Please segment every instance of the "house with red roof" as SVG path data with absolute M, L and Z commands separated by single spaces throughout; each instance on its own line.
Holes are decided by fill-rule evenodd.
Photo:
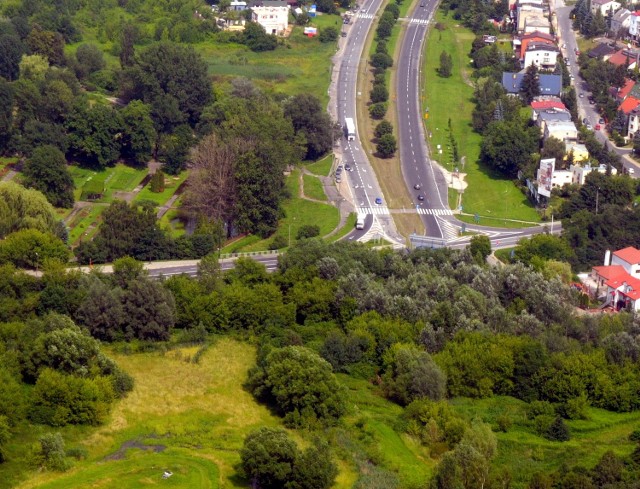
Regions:
M 606 287 L 605 304 L 613 306 L 617 309 L 624 308 L 635 312 L 640 310 L 640 250 L 630 246 L 612 253 L 607 251 L 605 256 L 604 265 L 592 267 L 592 276 L 598 287 Z
M 626 66 L 628 70 L 632 70 L 635 68 L 637 55 L 627 50 L 620 50 L 611 56 L 611 57 L 606 61 L 617 66 Z
M 609 91 L 611 96 L 615 99 L 618 104 L 621 104 L 630 94 L 635 85 L 635 81 L 626 77 L 624 86 L 619 88 L 611 87 Z
M 618 108 L 618 110 L 623 112 L 627 116 L 640 105 L 640 100 L 632 96 L 628 96 L 622 103 Z

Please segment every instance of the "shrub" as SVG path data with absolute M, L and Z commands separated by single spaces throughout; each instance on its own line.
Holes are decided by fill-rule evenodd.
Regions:
M 389 97 L 388 89 L 383 85 L 377 84 L 373 86 L 370 94 L 370 98 L 371 102 L 375 104 L 378 103 L 387 101 Z
M 386 114 L 387 110 L 387 103 L 383 102 L 379 103 L 376 103 L 369 106 L 369 113 L 372 118 L 378 120 L 383 119 Z
M 268 247 L 271 250 L 276 250 L 287 247 L 288 246 L 288 242 L 286 238 L 282 235 L 276 235 L 271 241 Z
M 44 435 L 39 438 L 39 449 L 37 455 L 40 465 L 50 470 L 59 471 L 67 471 L 72 466 L 66 458 L 63 436 L 58 432 L 56 433 L 49 433 Z
M 330 26 L 321 30 L 319 36 L 319 41 L 323 43 L 336 41 L 338 37 L 338 31 L 334 26 Z
M 389 158 L 394 155 L 397 149 L 397 142 L 395 136 L 392 134 L 386 134 L 380 138 L 377 144 L 377 151 L 382 158 Z
M 557 416 L 551 424 L 546 432 L 545 437 L 550 440 L 557 441 L 568 441 L 570 438 L 570 434 L 569 429 L 565 422 L 561 417 Z
M 376 138 L 380 138 L 386 134 L 390 134 L 393 132 L 393 128 L 392 124 L 388 121 L 384 120 L 379 123 L 378 124 L 375 129 L 375 136 Z
M 150 188 L 151 192 L 156 193 L 162 193 L 165 189 L 165 178 L 164 174 L 161 170 L 157 170 L 152 176 L 150 182 Z
M 320 235 L 320 227 L 317 225 L 304 225 L 299 228 L 295 239 L 299 239 L 312 238 Z
M 510 429 L 512 425 L 512 421 L 509 415 L 505 414 L 502 414 L 498 416 L 496 420 L 498 427 L 499 430 L 506 433 Z
M 389 54 L 385 53 L 374 53 L 371 57 L 370 61 L 371 65 L 375 68 L 380 68 L 384 70 L 393 66 L 393 58 Z

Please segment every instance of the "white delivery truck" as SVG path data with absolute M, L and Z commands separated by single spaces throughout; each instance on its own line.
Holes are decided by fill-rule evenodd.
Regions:
M 364 214 L 358 213 L 357 216 L 356 224 L 355 226 L 357 230 L 362 230 L 364 227 L 365 223 L 365 219 L 366 215 Z
M 345 118 L 345 129 L 347 137 L 347 140 L 350 141 L 355 140 L 355 126 L 354 122 L 352 118 Z

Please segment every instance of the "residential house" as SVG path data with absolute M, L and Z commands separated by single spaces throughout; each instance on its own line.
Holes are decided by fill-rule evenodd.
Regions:
M 640 250 L 631 246 L 611 253 L 607 251 L 605 255 L 604 265 L 593 267 L 591 276 L 599 289 L 605 288 L 605 303 L 617 309 L 625 308 L 635 312 L 640 310 Z
M 627 117 L 629 114 L 640 106 L 640 99 L 637 98 L 629 94 L 626 98 L 618 108 L 618 110 L 623 112 Z
M 540 6 L 530 5 L 519 5 L 517 8 L 517 33 L 521 34 L 524 33 L 527 19 L 531 19 L 536 18 L 545 20 L 545 13 L 544 8 Z M 550 35 L 550 31 L 548 29 L 544 29 L 539 32 L 544 32 Z M 532 23 L 529 23 L 530 28 Z
M 578 133 L 578 129 L 572 121 L 567 121 L 551 120 L 546 122 L 543 133 L 543 137 L 545 140 L 550 137 L 554 137 L 560 141 L 573 140 L 577 140 Z
M 638 40 L 640 33 L 640 11 L 632 12 L 629 18 L 629 34 L 630 38 L 636 41 Z
M 543 15 L 530 15 L 525 18 L 524 24 L 523 33 L 542 32 L 549 34 L 551 34 L 551 24 L 547 17 Z
M 611 11 L 616 12 L 621 7 L 621 3 L 614 0 L 591 0 L 591 13 L 595 15 L 595 14 L 599 9 L 604 18 Z
M 572 179 L 571 183 L 582 185 L 584 184 L 586 176 L 592 172 L 595 171 L 601 174 L 607 174 L 607 165 L 603 164 L 599 164 L 598 166 L 593 166 L 588 163 L 583 166 L 577 163 L 578 164 L 571 165 L 570 169 L 572 173 Z M 612 175 L 617 175 L 617 170 L 613 167 L 611 167 L 610 171 Z
M 232 0 L 230 4 L 230 5 L 229 9 L 233 11 L 242 11 L 247 9 L 247 4 L 245 1 L 233 0 Z
M 625 78 L 625 84 L 621 87 L 610 87 L 609 92 L 612 98 L 616 100 L 617 104 L 621 104 L 631 93 L 635 85 L 635 81 L 629 78 Z
M 571 122 L 571 115 L 568 111 L 557 109 L 548 109 L 543 111 L 538 111 L 536 115 L 537 115 L 535 122 L 540 128 L 542 134 L 544 134 L 548 123 L 553 121 L 556 122 Z
M 640 107 L 636 107 L 636 108 L 630 111 L 628 115 L 628 138 L 632 140 L 634 139 L 636 134 L 640 128 Z
M 620 50 L 609 57 L 606 61 L 617 66 L 626 66 L 630 70 L 634 70 L 636 65 L 638 54 L 629 50 Z
M 546 70 L 554 70 L 556 66 L 559 50 L 555 44 L 545 41 L 529 42 L 526 49 L 522 63 L 522 67 L 526 68 L 532 65 L 536 65 L 539 69 Z
M 616 53 L 616 48 L 612 46 L 607 43 L 600 43 L 596 47 L 592 49 L 587 53 L 588 57 L 595 59 L 601 59 L 607 61 L 612 55 Z
M 289 7 L 286 1 L 265 1 L 259 2 L 259 5 L 251 7 L 252 13 L 252 21 L 256 22 L 263 26 L 267 34 L 272 34 L 280 36 L 285 34 L 288 27 L 289 11 Z
M 541 96 L 559 96 L 562 89 L 562 79 L 561 75 L 541 74 L 538 77 L 540 86 Z M 525 73 L 524 71 L 517 73 L 503 72 L 502 79 L 502 84 L 509 95 L 517 95 L 520 93 L 520 89 Z
M 610 27 L 609 31 L 611 36 L 615 37 L 626 38 L 628 34 L 630 23 L 631 12 L 626 8 L 622 8 L 615 12 L 611 19 Z
M 556 40 L 555 36 L 541 32 L 535 30 L 535 32 L 524 34 L 518 37 L 514 37 L 513 41 L 514 49 L 518 49 L 518 55 L 520 60 L 523 61 L 529 43 L 544 42 L 555 44 Z
M 566 151 L 565 160 L 568 159 L 570 153 L 573 153 L 573 162 L 578 163 L 588 160 L 590 156 L 588 151 L 585 145 L 580 143 L 572 142 L 566 142 L 565 145 Z

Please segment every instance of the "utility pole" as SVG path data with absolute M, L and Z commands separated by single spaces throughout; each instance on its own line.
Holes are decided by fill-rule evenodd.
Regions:
M 599 187 L 597 187 L 596 194 L 596 204 L 595 213 L 597 216 L 598 212 L 599 196 Z

